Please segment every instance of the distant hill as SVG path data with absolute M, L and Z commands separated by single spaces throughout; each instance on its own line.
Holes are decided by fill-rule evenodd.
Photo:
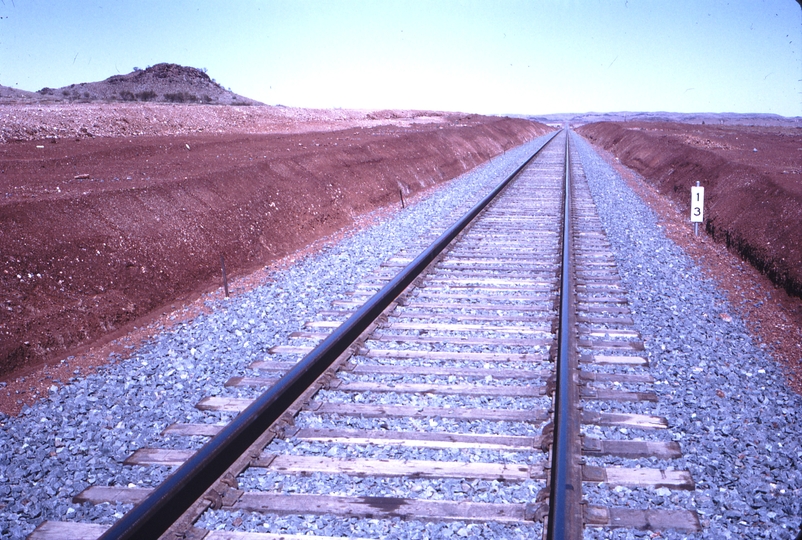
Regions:
M 551 114 L 536 116 L 525 116 L 525 118 L 547 124 L 560 124 L 569 123 L 575 125 L 580 125 L 598 122 L 617 122 L 638 121 L 675 122 L 693 124 L 748 125 L 773 126 L 778 125 L 802 125 L 802 117 L 787 117 L 771 114 L 707 113 L 638 112 L 618 112 L 600 113 L 590 112 L 588 113 L 569 113 Z
M 44 88 L 33 93 L 0 86 L 0 102 L 128 102 L 185 103 L 237 105 L 260 105 L 260 103 L 227 90 L 213 80 L 203 70 L 168 63 L 161 63 L 143 70 L 136 69 L 132 72 L 124 75 L 115 75 L 103 81 L 74 84 L 59 88 Z
M 21 103 L 42 101 L 45 98 L 36 93 L 17 89 L 10 87 L 0 85 L 0 104 L 5 103 Z

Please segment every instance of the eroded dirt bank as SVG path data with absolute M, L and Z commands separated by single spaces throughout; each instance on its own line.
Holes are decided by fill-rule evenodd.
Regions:
M 549 131 L 548 127 L 523 120 L 454 116 L 435 123 L 352 128 L 346 130 L 289 134 L 185 134 L 162 136 L 76 138 L 0 144 L 0 252 L 2 256 L 0 323 L 0 374 L 58 358 L 105 335 L 163 305 L 219 282 L 221 254 L 229 271 L 235 273 L 266 264 L 353 223 L 355 217 L 386 205 L 399 204 L 401 190 L 407 195 L 455 177 L 503 151 Z
M 792 296 L 802 297 L 802 180 L 802 127 L 715 126 L 668 123 L 596 123 L 577 128 L 578 132 L 595 144 L 614 154 L 622 164 L 638 172 L 661 193 L 667 196 L 688 215 L 690 207 L 690 189 L 698 179 L 705 188 L 705 228 L 712 237 L 740 255 Z
M 462 115 L 431 111 L 321 109 L 310 109 L 273 106 L 233 106 L 144 103 L 23 104 L 5 103 L 0 90 L 0 143 L 31 140 L 88 138 L 93 137 L 124 137 L 203 134 L 232 134 L 297 133 L 340 130 L 349 127 L 378 127 L 384 125 L 408 126 L 422 124 L 458 122 Z

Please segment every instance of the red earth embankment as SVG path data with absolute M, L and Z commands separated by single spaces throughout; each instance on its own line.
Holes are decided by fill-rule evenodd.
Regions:
M 451 179 L 510 148 L 551 130 L 546 126 L 528 121 L 502 118 L 453 116 L 431 124 L 392 125 L 289 134 L 188 134 L 157 136 L 54 139 L 0 144 L 0 251 L 3 267 L 0 277 L 0 375 L 64 356 L 167 304 L 209 288 L 219 280 L 221 254 L 233 274 L 268 264 L 338 230 L 353 225 L 355 217 L 387 205 L 399 205 L 399 189 L 407 195 Z
M 622 164 L 634 170 L 688 213 L 690 208 L 690 189 L 698 180 L 705 188 L 704 229 L 717 241 L 725 244 L 793 296 L 802 297 L 802 128 L 791 127 L 719 126 L 645 122 L 641 123 L 593 123 L 576 130 L 591 142 L 614 154 Z

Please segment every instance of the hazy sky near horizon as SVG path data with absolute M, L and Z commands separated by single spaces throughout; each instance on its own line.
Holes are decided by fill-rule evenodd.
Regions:
M 206 69 L 209 75 L 234 92 L 270 104 L 310 107 L 434 109 L 484 113 L 539 114 L 565 112 L 653 111 L 767 113 L 802 117 L 802 8 L 793 0 L 197 0 L 0 0 L 0 84 L 28 91 L 94 81 L 166 61 Z

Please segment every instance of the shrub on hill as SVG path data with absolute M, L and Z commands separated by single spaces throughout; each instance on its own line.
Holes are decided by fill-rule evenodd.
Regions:
M 196 95 L 186 92 L 175 92 L 173 93 L 165 93 L 164 98 L 169 102 L 179 103 L 190 102 L 194 102 L 198 101 L 198 97 Z

